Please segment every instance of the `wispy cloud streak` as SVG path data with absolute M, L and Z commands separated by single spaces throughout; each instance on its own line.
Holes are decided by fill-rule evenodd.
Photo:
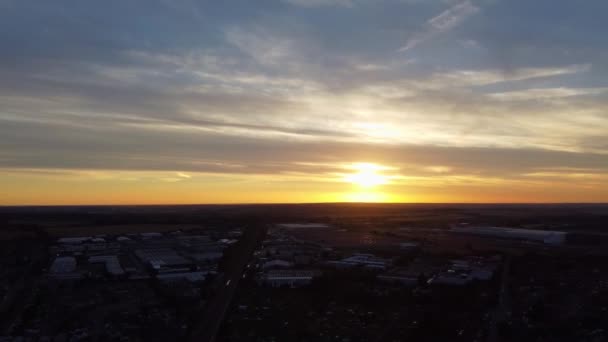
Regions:
M 405 52 L 430 39 L 441 33 L 446 32 L 454 28 L 460 24 L 466 19 L 480 10 L 479 7 L 475 6 L 471 1 L 468 0 L 455 5 L 427 21 L 424 30 L 416 34 L 404 45 L 397 51 Z

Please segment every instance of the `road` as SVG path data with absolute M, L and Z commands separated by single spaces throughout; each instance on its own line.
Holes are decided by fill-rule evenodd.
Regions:
M 508 301 L 508 285 L 509 273 L 511 261 L 511 256 L 507 254 L 503 267 L 503 271 L 501 277 L 501 285 L 499 290 L 498 299 L 498 304 L 491 314 L 488 337 L 488 342 L 496 342 L 498 339 L 498 324 L 503 322 L 508 316 L 509 309 L 510 305 Z
M 264 226 L 253 226 L 246 228 L 239 242 L 235 246 L 235 253 L 231 255 L 226 267 L 222 284 L 213 298 L 209 301 L 204 313 L 200 320 L 195 324 L 188 340 L 194 342 L 213 342 L 223 321 L 243 273 L 256 248 L 263 240 L 266 234 L 267 228 Z

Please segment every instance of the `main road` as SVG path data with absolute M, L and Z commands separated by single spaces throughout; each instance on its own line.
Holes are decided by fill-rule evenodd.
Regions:
M 489 330 L 487 340 L 489 342 L 495 342 L 499 340 L 498 335 L 498 325 L 503 322 L 508 318 L 510 307 L 508 292 L 508 285 L 511 260 L 511 255 L 507 253 L 501 277 L 501 283 L 498 295 L 498 303 L 496 308 L 491 313 L 489 325 Z
M 265 237 L 267 229 L 266 225 L 254 225 L 246 228 L 239 241 L 235 245 L 233 250 L 227 261 L 221 284 L 218 288 L 213 298 L 209 301 L 202 317 L 195 324 L 188 340 L 194 342 L 210 342 L 214 341 L 235 293 L 240 279 L 257 246 L 262 242 Z

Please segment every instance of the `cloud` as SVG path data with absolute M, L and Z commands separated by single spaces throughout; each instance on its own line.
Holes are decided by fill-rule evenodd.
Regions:
M 452 171 L 452 169 L 451 167 L 443 166 L 428 166 L 430 167 L 426 167 L 426 169 L 432 172 L 437 173 L 448 173 Z
M 14 2 L 7 10 L 0 39 L 5 51 L 0 57 L 0 169 L 49 170 L 120 170 L 124 172 L 159 171 L 158 179 L 198 181 L 197 173 L 234 176 L 265 175 L 331 179 L 344 163 L 375 162 L 397 168 L 399 176 L 447 179 L 461 184 L 482 178 L 518 181 L 523 175 L 543 172 L 574 173 L 606 173 L 608 102 L 604 95 L 607 70 L 597 56 L 607 55 L 608 48 L 601 39 L 585 48 L 561 38 L 590 39 L 585 21 L 554 38 L 561 25 L 546 20 L 534 36 L 511 34 L 519 29 L 501 22 L 501 11 L 520 11 L 537 5 L 522 1 L 513 9 L 507 1 L 484 7 L 484 15 L 459 31 L 453 44 L 426 44 L 425 55 L 406 60 L 393 49 L 402 42 L 403 32 L 414 32 L 430 13 L 439 13 L 445 1 L 358 1 L 346 11 L 312 10 L 266 3 L 239 2 L 230 12 L 222 1 L 203 5 L 188 0 L 166 12 L 167 2 L 147 2 L 136 22 L 122 11 L 143 2 L 117 2 L 117 6 L 74 6 L 67 9 L 25 1 Z M 427 21 L 412 46 L 452 30 L 480 9 L 472 2 L 465 0 Z M 509 64 L 495 57 L 486 47 L 495 38 L 512 49 Z M 345 6 L 345 2 L 318 1 L 307 4 Z M 90 17 L 90 24 L 83 24 L 77 17 Z M 190 5 L 200 9 L 190 17 Z
M 475 6 L 471 1 L 467 0 L 453 6 L 428 20 L 425 26 L 425 30 L 418 33 L 408 40 L 408 42 L 397 51 L 403 52 L 407 51 L 415 47 L 421 43 L 430 39 L 439 34 L 449 31 L 462 23 L 466 19 L 479 11 L 479 7 Z
M 4 121 L 0 128 L 1 136 L 8 142 L 0 159 L 0 165 L 5 168 L 50 169 L 94 169 L 176 171 L 174 178 L 185 178 L 193 172 L 228 174 L 238 173 L 249 174 L 277 174 L 285 172 L 303 172 L 308 174 L 334 172 L 338 167 L 323 167 L 319 165 L 341 165 L 348 163 L 369 161 L 418 173 L 458 173 L 509 177 L 548 168 L 576 168 L 597 169 L 608 173 L 608 161 L 607 154 L 540 150 L 527 148 L 473 147 L 451 147 L 447 146 L 374 144 L 315 140 L 303 141 L 284 139 L 279 143 L 273 139 L 227 135 L 220 132 L 212 132 L 133 129 L 119 126 L 104 127 L 96 125 L 91 127 L 75 129 L 67 125 Z M 54 131 L 53 135 L 43 134 L 50 129 Z
M 538 78 L 553 77 L 588 72 L 592 67 L 588 64 L 576 64 L 559 67 L 545 67 L 523 68 L 518 68 L 505 71 L 499 69 L 481 70 L 460 70 L 444 72 L 438 72 L 432 75 L 427 84 L 437 86 L 481 86 L 504 82 L 523 81 Z
M 259 32 L 246 31 L 237 27 L 226 30 L 226 40 L 259 63 L 265 65 L 271 65 L 284 62 L 288 62 L 294 48 L 293 43 L 285 38 L 279 37 L 273 33 L 261 31 Z
M 282 0 L 285 2 L 296 6 L 307 7 L 315 7 L 334 6 L 352 7 L 354 4 L 352 0 Z
M 489 96 L 504 101 L 517 101 L 538 100 L 553 99 L 587 95 L 599 95 L 608 92 L 608 88 L 572 88 L 560 87 L 558 88 L 535 88 L 518 91 L 513 91 L 498 93 L 492 93 L 487 95 Z
M 352 0 L 282 0 L 285 2 L 296 6 L 307 7 L 315 7 L 334 6 L 352 7 L 354 4 Z
M 183 172 L 179 172 L 178 171 L 177 176 L 181 178 L 190 179 L 191 177 L 192 176 L 188 174 Z

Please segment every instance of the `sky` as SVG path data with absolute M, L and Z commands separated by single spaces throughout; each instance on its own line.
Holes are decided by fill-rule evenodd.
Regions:
M 608 20 L 607 0 L 242 0 L 202 1 L 190 0 L 56 0 L 52 1 L 0 0 L 0 205 L 331 202 L 608 202 Z

